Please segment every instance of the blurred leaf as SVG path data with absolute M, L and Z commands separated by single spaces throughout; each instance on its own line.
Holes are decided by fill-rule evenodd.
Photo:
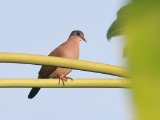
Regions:
M 123 57 L 127 57 L 127 46 L 125 46 L 123 50 Z
M 109 41 L 112 37 L 116 36 L 121 35 L 124 33 L 125 25 L 126 22 L 125 22 L 127 18 L 128 6 L 131 4 L 127 4 L 129 5 L 124 6 L 121 8 L 120 9 L 117 13 L 117 19 L 113 22 L 108 30 L 107 34 L 107 38 Z
M 126 32 L 128 42 L 127 45 L 127 50 L 128 54 L 127 54 L 129 61 L 129 67 L 130 79 L 131 77 L 133 82 L 132 86 L 133 90 L 133 94 L 135 105 L 136 120 L 160 120 L 160 93 L 159 95 L 160 89 L 160 36 L 160 1 L 155 0 L 149 1 L 151 0 L 135 0 L 134 4 L 131 7 L 129 11 Z

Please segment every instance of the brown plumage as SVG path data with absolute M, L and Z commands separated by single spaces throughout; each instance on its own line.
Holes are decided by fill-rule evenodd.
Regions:
M 82 40 L 86 41 L 84 37 L 84 35 L 81 31 L 75 30 L 76 31 L 72 31 L 72 32 L 66 42 L 65 42 L 52 51 L 49 55 L 49 56 L 53 56 L 66 58 L 73 59 L 79 59 L 79 50 L 80 44 L 78 43 Z M 72 71 L 70 70 L 72 69 L 64 68 L 49 66 L 47 66 L 43 65 L 40 70 L 39 73 L 39 74 L 38 78 L 42 78 L 40 79 L 47 78 L 59 78 L 59 85 L 61 80 L 63 85 L 64 85 L 64 81 L 67 81 L 67 79 L 71 79 L 72 81 L 72 78 L 65 76 Z M 40 88 L 32 88 L 32 89 L 29 94 L 28 97 L 30 99 L 31 99 L 39 92 Z

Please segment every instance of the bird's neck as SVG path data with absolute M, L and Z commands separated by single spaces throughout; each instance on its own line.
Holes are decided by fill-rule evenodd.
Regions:
M 70 36 L 67 41 L 67 42 L 71 42 L 76 44 L 77 43 L 78 45 L 81 40 L 82 39 L 78 36 Z
M 78 59 L 79 57 L 80 52 L 79 54 L 80 51 L 79 48 L 80 50 L 80 43 L 81 39 L 80 38 L 71 36 L 71 38 L 70 36 L 66 42 L 65 41 L 66 45 L 65 43 L 67 50 L 68 48 L 68 51 L 72 52 L 72 56 L 73 55 L 72 57 L 75 59 Z

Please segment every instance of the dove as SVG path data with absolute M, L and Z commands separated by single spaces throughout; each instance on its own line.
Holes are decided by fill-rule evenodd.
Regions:
M 79 59 L 80 45 L 80 41 L 82 40 L 86 42 L 86 40 L 82 31 L 77 30 L 73 30 L 75 31 L 72 31 L 67 40 L 62 44 L 53 50 L 48 56 L 52 56 L 65 58 L 74 59 L 78 60 Z M 72 70 L 73 69 L 63 68 L 59 67 L 51 66 L 42 65 L 41 69 L 40 69 L 38 78 L 42 79 L 49 78 L 58 78 L 59 80 L 58 84 L 60 84 L 61 81 L 63 85 L 65 85 L 64 82 L 65 82 L 69 79 L 73 80 L 72 78 L 67 76 Z M 32 88 L 28 96 L 29 100 L 30 99 L 34 98 L 37 94 L 39 92 L 40 88 Z

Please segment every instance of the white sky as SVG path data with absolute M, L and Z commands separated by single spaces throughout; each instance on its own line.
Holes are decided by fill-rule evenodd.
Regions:
M 123 44 L 122 37 L 117 37 L 108 42 L 106 38 L 106 32 L 110 25 L 116 18 L 116 13 L 119 8 L 124 5 L 126 0 L 115 0 L 111 1 L 103 0 L 50 0 L 0 0 L 0 52 L 6 52 L 27 53 L 48 55 L 53 49 L 66 40 L 72 30 L 78 29 L 83 31 L 89 43 L 81 43 L 81 54 L 80 59 L 84 60 L 100 62 L 115 65 L 124 66 L 125 60 L 123 57 Z M 133 120 L 132 105 L 130 91 L 126 89 L 110 89 L 112 88 L 94 89 L 42 89 L 36 97 L 32 100 L 26 99 L 30 90 L 29 88 L 21 89 L 22 88 L 16 89 L 7 88 L 3 89 L 0 89 L 0 95 L 1 99 L 0 106 L 0 120 L 30 120 L 34 119 L 43 120 L 92 120 Z M 9 64 L 0 63 L 0 78 L 36 78 L 39 70 L 40 66 L 33 65 Z M 112 76 L 75 70 L 68 75 L 74 78 L 92 78 L 90 77 L 99 78 L 111 78 Z

